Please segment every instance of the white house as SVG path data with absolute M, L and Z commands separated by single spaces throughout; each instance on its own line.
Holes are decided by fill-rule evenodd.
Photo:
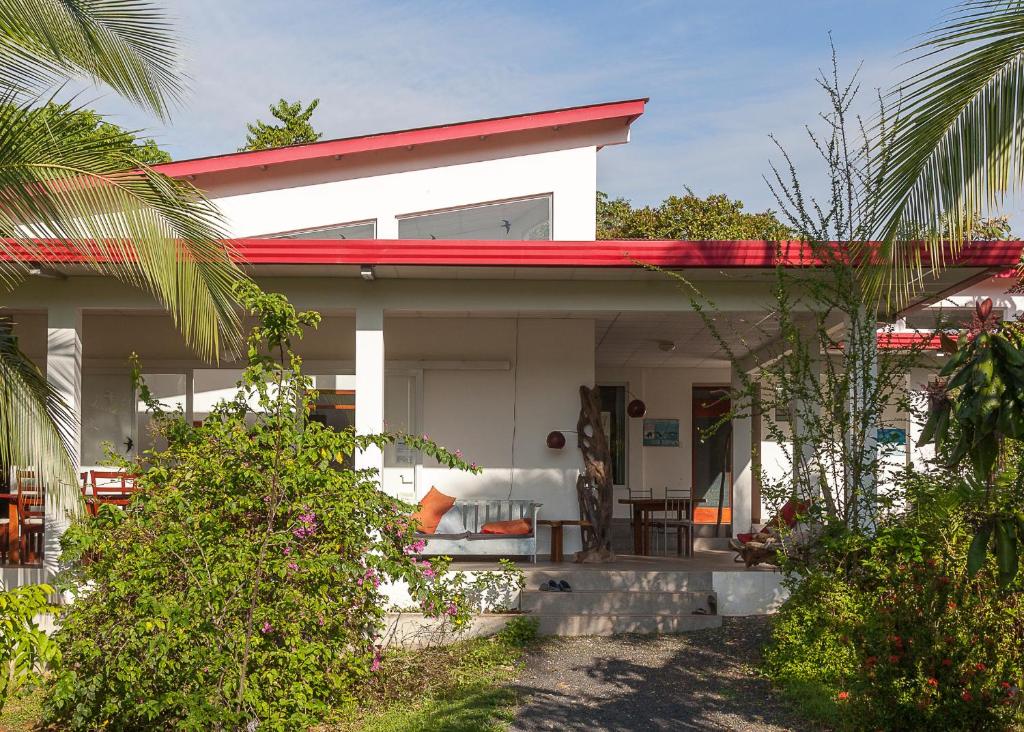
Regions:
M 363 433 L 390 428 L 425 434 L 484 467 L 478 476 L 448 471 L 401 447 L 359 457 L 366 464 L 381 467 L 385 489 L 414 502 L 433 485 L 457 497 L 535 498 L 548 518 L 578 518 L 575 482 L 582 463 L 574 442 L 580 384 L 604 387 L 620 496 L 633 489 L 690 488 L 708 499 L 697 519 L 714 523 L 719 478 L 727 471 L 728 493 L 723 520 L 734 531 L 746 531 L 763 513 L 750 468 L 758 431 L 745 419 L 732 425 L 731 455 L 721 443 L 694 440 L 694 426 L 713 418 L 702 405 L 715 390 L 728 387 L 736 377 L 686 295 L 664 275 L 635 266 L 639 261 L 679 270 L 715 302 L 722 330 L 737 349 L 753 350 L 766 345 L 760 331 L 778 258 L 775 243 L 762 242 L 595 241 L 596 172 L 601 148 L 629 142 L 631 126 L 644 113 L 645 100 L 637 99 L 168 163 L 160 171 L 188 179 L 207 192 L 225 214 L 244 268 L 266 289 L 285 293 L 297 307 L 320 310 L 324 323 L 299 348 L 327 406 L 334 424 L 352 423 Z M 127 358 L 138 352 L 153 391 L 198 421 L 238 378 L 238 364 L 205 364 L 186 348 L 169 318 L 147 294 L 68 265 L 50 263 L 49 277 L 35 277 L 5 298 L 23 349 L 41 364 L 81 417 L 77 446 L 83 469 L 101 462 L 106 441 L 123 451 L 146 448 L 145 416 L 132 393 Z M 977 293 L 1004 292 L 1009 281 L 995 277 L 1018 261 L 1019 241 L 967 251 L 956 265 L 928 285 L 916 308 L 947 298 L 962 309 Z M 554 429 L 568 433 L 566 449 L 548 449 L 544 438 Z M 998 304 L 1008 316 L 1024 308 L 1021 298 L 1001 294 Z M 647 403 L 645 419 L 630 419 L 624 406 L 635 397 Z M 782 254 L 794 267 L 806 262 L 798 244 Z M 579 533 L 566 535 L 566 552 L 579 548 Z

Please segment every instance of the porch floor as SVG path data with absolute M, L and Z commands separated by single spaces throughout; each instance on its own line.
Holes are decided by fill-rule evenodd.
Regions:
M 734 561 L 735 551 L 711 549 L 709 550 L 695 550 L 693 557 L 663 556 L 643 556 L 628 554 L 619 554 L 614 562 L 595 564 L 580 564 L 573 562 L 571 556 L 567 555 L 565 561 L 558 563 L 550 562 L 546 554 L 539 554 L 537 563 L 533 564 L 529 559 L 517 558 L 515 564 L 525 570 L 549 570 L 553 569 L 579 571 L 661 571 L 778 573 L 778 569 L 770 565 L 761 565 L 747 569 L 743 564 Z M 493 570 L 498 568 L 498 560 L 470 560 L 453 562 L 453 568 L 461 570 Z

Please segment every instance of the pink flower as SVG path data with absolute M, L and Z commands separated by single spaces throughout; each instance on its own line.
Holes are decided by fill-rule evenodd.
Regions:
M 427 567 L 423 569 L 423 575 L 428 578 L 434 578 L 436 575 L 435 571 L 431 567 L 427 566 Z
M 296 571 L 300 568 L 299 567 L 294 561 L 290 561 L 287 566 L 290 571 Z
M 300 540 L 316 534 L 318 529 L 315 513 L 307 510 L 305 513 L 299 515 L 297 518 L 299 526 L 292 530 L 293 535 Z
M 470 465 L 471 470 L 476 470 L 478 469 L 478 465 L 474 462 Z
M 290 552 L 292 551 L 290 546 L 286 546 L 283 551 L 284 556 L 288 556 L 292 553 Z
M 261 632 L 266 634 L 270 633 L 273 629 L 273 627 L 269 621 L 264 621 L 261 627 Z
M 375 672 L 379 670 L 382 660 L 382 656 L 381 651 L 379 647 L 375 647 L 374 652 L 374 656 L 371 663 L 371 672 Z
M 459 458 L 460 460 L 463 456 L 463 454 L 460 449 L 456 449 L 454 452 L 455 457 Z
M 455 616 L 457 613 L 457 605 L 453 602 L 448 605 L 446 612 L 449 616 Z
M 405 554 L 409 555 L 421 553 L 426 548 L 426 541 L 422 539 L 418 539 L 404 549 Z

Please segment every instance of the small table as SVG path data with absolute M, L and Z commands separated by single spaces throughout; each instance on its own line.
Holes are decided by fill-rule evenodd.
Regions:
M 648 529 L 652 524 L 651 517 L 652 513 L 669 511 L 669 500 L 664 498 L 626 498 L 618 500 L 618 503 L 631 506 L 632 511 L 631 522 L 633 531 L 635 555 L 646 556 L 650 554 L 650 540 Z M 687 504 L 686 514 L 692 521 L 694 504 L 705 503 L 706 498 L 673 498 L 671 502 L 676 506 L 677 518 L 683 518 L 682 511 L 679 507 L 680 504 Z
M 553 520 L 541 519 L 536 522 L 540 525 L 545 525 L 551 527 L 550 557 L 550 561 L 557 563 L 563 561 L 563 532 L 562 530 L 564 526 L 574 526 L 587 527 L 591 526 L 590 522 L 583 520 Z

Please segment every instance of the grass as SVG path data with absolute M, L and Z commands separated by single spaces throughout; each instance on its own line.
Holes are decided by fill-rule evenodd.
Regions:
M 8 700 L 0 716 L 0 732 L 23 732 L 37 728 L 40 723 L 42 712 L 42 705 L 43 693 L 41 689 L 37 689 L 27 694 L 16 696 Z
M 514 717 L 517 695 L 507 685 L 517 674 L 524 651 L 536 634 L 536 622 L 522 616 L 513 620 L 505 630 L 493 637 L 462 641 L 449 646 L 413 651 L 396 651 L 388 654 L 381 669 L 363 691 L 361 709 L 347 715 L 344 721 L 334 726 L 322 728 L 321 732 L 496 732 L 507 728 Z M 25 732 L 38 728 L 41 719 L 43 691 L 37 691 L 10 699 L 0 715 L 0 732 Z
M 336 729 L 340 731 L 383 732 L 483 732 L 504 730 L 514 717 L 517 696 L 507 685 L 515 676 L 521 663 L 524 650 L 536 634 L 536 622 L 526 618 L 516 618 L 502 632 L 491 638 L 467 640 L 449 646 L 418 651 L 401 651 L 390 654 L 371 686 L 362 712 L 356 714 Z

